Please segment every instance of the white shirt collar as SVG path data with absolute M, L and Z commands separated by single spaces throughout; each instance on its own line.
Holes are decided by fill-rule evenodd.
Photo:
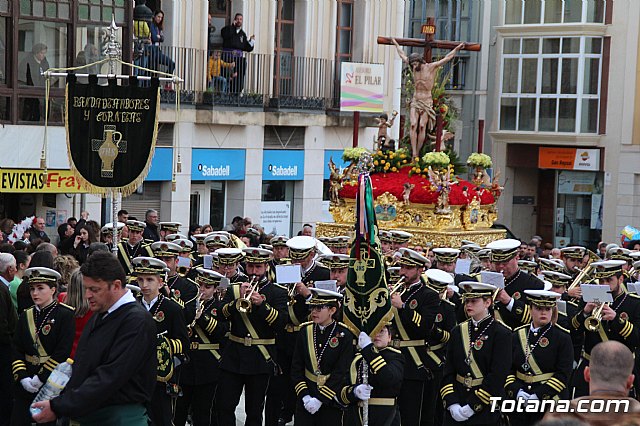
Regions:
M 147 304 L 147 303 L 143 297 L 142 301 L 143 305 L 147 310 L 148 311 L 150 311 L 152 307 L 156 302 L 157 301 L 159 296 L 156 296 L 155 298 L 151 300 L 151 302 Z
M 8 282 L 4 277 L 0 276 L 0 281 L 6 285 L 7 287 L 11 287 L 10 286 L 9 280 Z
M 106 316 L 113 312 L 122 306 L 126 304 L 135 302 L 135 298 L 130 290 L 127 289 L 127 290 L 124 295 L 109 308 L 107 312 L 104 316 Z
M 534 323 L 531 323 L 530 328 L 531 332 L 537 332 L 539 331 L 541 327 L 535 328 L 533 324 Z
M 472 318 L 472 322 L 475 328 L 476 325 L 477 326 L 486 319 L 489 318 L 490 315 L 488 315 L 481 319 L 482 320 L 477 321 L 473 319 Z

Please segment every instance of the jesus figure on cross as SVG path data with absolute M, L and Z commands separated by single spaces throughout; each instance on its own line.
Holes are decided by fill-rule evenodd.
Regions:
M 465 47 L 465 43 L 461 43 L 440 60 L 435 62 L 426 62 L 422 55 L 414 52 L 407 57 L 403 50 L 394 38 L 391 39 L 404 63 L 408 64 L 412 71 L 414 86 L 414 90 L 413 97 L 410 104 L 410 139 L 412 151 L 412 155 L 414 159 L 418 157 L 425 142 L 426 134 L 434 129 L 436 122 L 436 113 L 433 108 L 432 90 L 435 82 L 435 77 L 438 69 L 453 59 L 457 52 Z

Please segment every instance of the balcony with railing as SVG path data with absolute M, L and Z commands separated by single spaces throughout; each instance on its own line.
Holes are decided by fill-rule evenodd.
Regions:
M 211 57 L 204 50 L 174 47 L 161 47 L 152 55 L 136 59 L 135 63 L 142 66 L 164 72 L 173 72 L 185 81 L 181 84 L 181 102 L 194 104 L 201 108 L 214 107 L 246 107 L 267 110 L 291 109 L 296 110 L 322 110 L 333 107 L 335 80 L 334 61 L 329 59 L 267 54 L 246 54 L 242 57 L 235 57 L 226 52 L 220 52 L 221 63 L 216 66 L 210 65 Z M 175 102 L 176 87 L 172 85 L 163 85 L 161 93 L 161 101 L 167 103 Z

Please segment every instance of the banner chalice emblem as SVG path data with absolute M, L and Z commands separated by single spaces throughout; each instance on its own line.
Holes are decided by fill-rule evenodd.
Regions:
M 101 160 L 101 177 L 108 178 L 113 178 L 114 174 L 114 163 L 119 154 L 127 152 L 127 141 L 122 140 L 123 134 L 116 130 L 116 125 L 105 125 L 103 129 L 103 139 L 92 139 L 92 151 L 97 153 Z

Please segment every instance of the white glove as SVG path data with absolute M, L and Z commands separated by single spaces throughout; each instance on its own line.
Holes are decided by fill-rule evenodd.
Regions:
M 322 406 L 322 402 L 316 398 L 312 397 L 305 405 L 305 409 L 312 415 L 316 413 L 321 407 Z
M 358 346 L 363 349 L 372 343 L 372 341 L 368 334 L 364 332 L 360 332 L 359 336 L 358 337 Z
M 475 413 L 471 407 L 468 404 L 461 408 L 460 413 L 464 416 L 465 416 L 467 420 L 475 414 Z
M 373 389 L 370 385 L 366 384 L 361 384 L 357 386 L 356 386 L 354 390 L 354 393 L 357 398 L 364 401 L 364 400 L 368 400 L 371 396 L 371 390 Z
M 306 404 L 307 404 L 309 400 L 311 400 L 312 397 L 310 395 L 306 395 L 302 398 L 303 404 L 306 408 Z
M 521 389 L 520 389 L 517 394 L 517 398 L 519 399 L 523 399 L 527 400 L 529 399 L 531 395 L 525 392 Z
M 533 394 L 530 394 L 528 400 L 537 400 L 539 399 L 535 393 L 531 393 Z
M 35 388 L 39 390 L 43 385 L 43 384 L 39 378 L 38 375 L 34 375 L 31 379 L 31 383 Z
M 26 391 L 30 393 L 34 393 L 38 392 L 38 388 L 32 385 L 31 380 L 31 378 L 27 377 L 22 379 L 21 378 L 20 382 L 22 386 Z
M 459 404 L 455 403 L 448 407 L 448 408 L 453 419 L 458 422 L 462 422 L 467 420 L 467 419 L 461 412 L 462 408 Z

